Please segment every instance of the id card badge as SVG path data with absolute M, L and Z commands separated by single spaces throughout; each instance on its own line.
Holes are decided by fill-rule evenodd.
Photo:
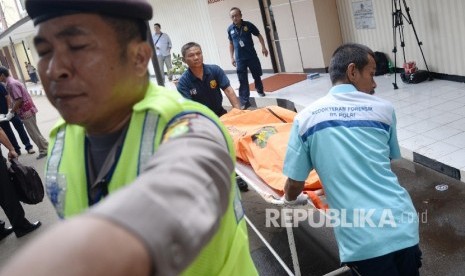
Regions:
M 239 40 L 239 45 L 242 47 L 246 46 L 245 45 L 243 41 L 241 40 Z

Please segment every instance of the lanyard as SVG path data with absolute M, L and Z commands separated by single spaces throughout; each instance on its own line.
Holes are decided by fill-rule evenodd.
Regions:
M 239 40 L 240 39 L 242 34 L 243 28 L 243 24 L 241 24 L 240 31 L 240 33 L 237 32 L 237 27 L 234 28 L 235 33 L 239 36 Z
M 154 45 L 156 45 L 162 36 L 164 34 L 162 33 L 161 32 L 158 38 L 155 42 Z

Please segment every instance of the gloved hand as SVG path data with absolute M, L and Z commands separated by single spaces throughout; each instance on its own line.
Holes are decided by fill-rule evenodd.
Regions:
M 12 110 L 8 110 L 10 111 L 7 113 L 5 118 L 9 121 L 10 120 L 14 117 L 15 113 L 12 112 Z
M 282 197 L 278 199 L 274 198 L 268 198 L 267 201 L 273 204 L 283 206 L 289 206 L 306 205 L 308 202 L 308 197 L 306 194 L 302 193 L 300 194 L 299 194 L 295 200 L 290 201 L 286 200 L 285 196 L 282 196 Z
M 289 201 L 285 198 L 285 194 L 282 198 L 284 206 L 285 205 L 297 206 L 298 205 L 306 205 L 308 202 L 308 197 L 306 194 L 302 193 L 300 194 L 299 194 L 295 200 Z

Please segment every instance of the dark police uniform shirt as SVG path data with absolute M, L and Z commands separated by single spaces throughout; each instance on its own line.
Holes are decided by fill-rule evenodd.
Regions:
M 8 113 L 8 106 L 7 102 L 6 97 L 8 94 L 8 93 L 5 87 L 1 82 L 0 85 L 0 113 L 4 114 Z
M 177 86 L 177 90 L 187 99 L 191 99 L 208 107 L 219 116 L 225 114 L 226 112 L 222 106 L 223 97 L 220 89 L 223 90 L 230 86 L 229 80 L 223 70 L 218 65 L 211 65 L 203 64 L 203 79 L 201 80 L 194 75 L 189 68 L 181 77 Z
M 235 24 L 231 24 L 227 29 L 229 40 L 233 43 L 235 51 L 235 60 L 244 60 L 258 57 L 254 47 L 254 43 L 252 37 L 252 35 L 258 36 L 260 33 L 256 26 L 250 22 L 243 20 L 239 29 Z M 242 41 L 244 46 L 241 48 L 240 41 Z

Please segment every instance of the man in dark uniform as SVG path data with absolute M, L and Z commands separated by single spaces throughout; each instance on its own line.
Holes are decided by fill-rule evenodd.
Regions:
M 261 97 L 265 96 L 261 79 L 262 72 L 262 68 L 256 52 L 254 46 L 252 35 L 257 36 L 261 45 L 263 54 L 266 58 L 269 55 L 263 38 L 256 26 L 250 22 L 242 20 L 242 14 L 240 9 L 234 6 L 230 11 L 230 16 L 233 22 L 228 28 L 227 32 L 230 42 L 230 52 L 232 65 L 236 67 L 238 78 L 240 83 L 239 92 L 239 96 L 242 109 L 246 109 L 251 106 L 249 100 L 250 94 L 247 68 L 249 68 L 255 81 L 256 90 Z
M 228 98 L 233 108 L 240 108 L 239 101 L 233 89 L 230 84 L 229 80 L 224 72 L 219 66 L 204 64 L 201 46 L 197 43 L 193 42 L 189 42 L 182 47 L 181 52 L 183 57 L 183 61 L 187 64 L 189 68 L 181 77 L 177 86 L 177 90 L 186 98 L 190 99 L 203 104 L 210 108 L 219 117 L 227 113 L 222 104 L 223 99 L 221 91 L 222 89 Z
M 0 241 L 14 231 L 18 238 L 23 236 L 33 231 L 42 225 L 40 221 L 30 223 L 25 217 L 24 210 L 17 197 L 14 187 L 11 182 L 9 177 L 5 160 L 0 149 L 0 206 L 4 211 L 10 222 L 13 227 L 5 228 L 5 222 L 0 220 Z M 9 150 L 8 157 L 10 159 L 18 158 L 18 156 L 14 148 L 1 128 L 0 129 L 0 144 L 4 145 Z

